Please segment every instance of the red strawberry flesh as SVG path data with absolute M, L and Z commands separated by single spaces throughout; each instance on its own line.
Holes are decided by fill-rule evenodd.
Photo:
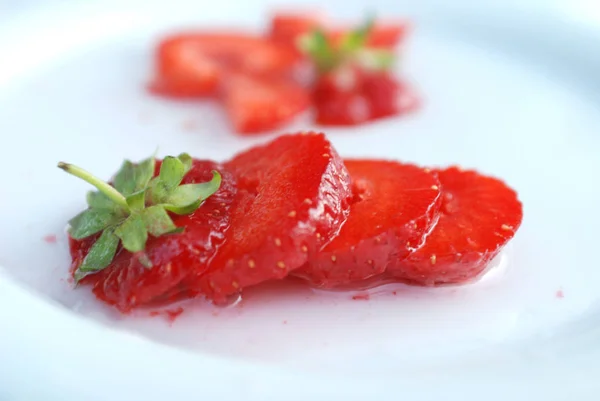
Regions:
M 305 263 L 309 255 L 317 251 L 335 235 L 346 218 L 351 196 L 350 180 L 342 161 L 323 134 L 308 133 L 282 136 L 263 146 L 255 147 L 233 158 L 226 166 L 239 177 L 235 206 L 231 211 L 231 225 L 226 234 L 226 241 L 212 262 L 207 273 L 201 279 L 201 289 L 210 298 L 219 303 L 244 288 L 271 279 L 281 279 Z
M 241 74 L 228 74 L 223 85 L 223 102 L 235 130 L 240 133 L 248 134 L 275 129 L 289 122 L 309 107 L 310 100 L 307 90 L 298 84 L 288 80 L 262 79 Z
M 159 94 L 177 97 L 196 97 L 214 94 L 226 71 L 241 71 L 245 73 L 262 76 L 287 76 L 298 61 L 298 55 L 286 46 L 281 46 L 267 39 L 243 33 L 218 33 L 190 32 L 171 36 L 161 42 L 158 47 L 156 55 L 156 77 L 150 85 L 151 90 Z
M 324 25 L 324 16 L 317 12 L 279 12 L 273 16 L 271 21 L 270 36 L 273 40 L 283 43 L 295 48 L 299 37 L 319 27 Z
M 356 125 L 364 122 L 406 113 L 413 111 L 419 106 L 419 100 L 406 83 L 399 81 L 389 72 L 381 71 L 368 71 L 355 68 L 343 68 L 321 76 L 317 82 L 313 91 L 313 100 L 316 110 L 316 122 L 322 125 L 333 125 L 337 126 Z
M 307 265 L 294 274 L 309 280 L 313 285 L 327 288 L 338 287 L 360 282 L 383 273 L 390 262 L 405 258 L 411 250 L 420 245 L 437 220 L 441 201 L 439 182 L 436 175 L 421 167 L 389 161 L 365 160 L 346 160 L 345 164 L 353 181 L 354 200 L 351 206 L 349 217 L 337 236 L 320 252 L 312 257 Z
M 427 238 L 424 246 L 399 263 L 398 269 L 390 270 L 390 274 L 397 278 L 415 284 L 427 286 L 462 283 L 472 280 L 480 275 L 491 261 L 514 235 L 521 223 L 523 214 L 522 207 L 515 191 L 498 179 L 481 175 L 474 171 L 464 171 L 456 167 L 437 171 L 442 188 L 443 201 L 439 222 Z

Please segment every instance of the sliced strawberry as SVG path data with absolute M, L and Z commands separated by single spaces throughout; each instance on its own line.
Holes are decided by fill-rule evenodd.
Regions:
M 269 35 L 273 40 L 293 46 L 297 46 L 297 41 L 299 37 L 312 31 L 319 28 L 324 30 L 331 43 L 336 45 L 352 30 L 347 28 L 332 28 L 323 13 L 317 12 L 279 12 L 273 16 Z M 408 22 L 404 21 L 377 21 L 371 28 L 366 40 L 366 46 L 380 48 L 392 48 L 402 43 L 409 31 L 410 26 Z
M 287 45 L 292 47 L 296 47 L 298 38 L 303 35 L 310 32 L 315 29 L 324 25 L 324 18 L 322 14 L 317 12 L 299 12 L 295 13 L 291 12 L 279 12 L 272 17 L 270 31 L 269 35 L 273 40 Z
M 215 92 L 219 83 L 220 73 L 219 65 L 215 61 L 208 58 L 201 48 L 186 38 L 174 38 L 162 42 L 158 48 L 156 58 L 156 78 L 149 84 L 149 89 L 156 94 L 181 98 L 195 97 L 209 95 Z
M 400 45 L 405 39 L 410 29 L 410 25 L 406 22 L 377 22 L 370 33 L 367 40 L 367 47 L 390 48 Z
M 235 179 L 224 167 L 213 162 L 196 160 L 184 179 L 183 184 L 205 182 L 210 180 L 214 169 L 219 171 L 223 179 L 220 188 L 213 196 L 209 197 L 195 213 L 188 215 L 171 215 L 176 226 L 186 228 L 182 233 L 149 238 L 146 247 L 146 254 L 152 263 L 151 269 L 142 265 L 138 257 L 122 248 L 107 268 L 82 279 L 80 283 L 92 285 L 93 291 L 98 298 L 126 312 L 136 307 L 159 301 L 169 301 L 183 293 L 190 297 L 193 293 L 188 285 L 197 276 L 204 273 L 210 260 L 224 241 L 224 233 L 228 225 L 231 204 L 236 192 Z M 72 269 L 77 268 L 83 261 L 96 237 L 92 237 L 79 241 L 71 239 Z M 158 172 L 160 162 L 156 164 Z
M 310 103 L 310 96 L 305 88 L 288 80 L 263 79 L 241 74 L 229 74 L 223 86 L 222 100 L 236 132 L 248 134 L 275 129 L 289 122 L 309 107 Z
M 359 124 L 369 120 L 371 116 L 371 109 L 368 100 L 360 91 L 360 76 L 355 69 L 343 69 L 328 74 L 322 75 L 318 80 L 313 90 L 313 103 L 315 108 L 316 114 L 315 118 L 317 123 L 323 125 L 336 125 L 338 126 Z
M 271 76 L 280 76 L 289 74 L 298 60 L 298 55 L 286 46 L 279 45 L 267 39 L 241 33 L 186 33 L 170 37 L 161 42 L 158 47 L 156 57 L 156 76 L 149 89 L 159 94 L 178 97 L 195 97 L 213 94 L 217 88 L 223 72 L 231 70 L 242 71 L 256 75 Z
M 390 274 L 397 278 L 415 284 L 429 286 L 452 283 L 462 283 L 476 278 L 514 235 L 522 222 L 522 206 L 515 192 L 498 179 L 481 175 L 474 171 L 464 171 L 456 167 L 437 171 L 441 183 L 443 200 L 439 222 L 427 238 L 424 246 L 399 263 L 398 267 L 390 270 Z
M 345 164 L 352 178 L 354 197 L 349 216 L 339 233 L 321 252 L 310 258 L 308 265 L 293 273 L 310 281 L 313 285 L 327 288 L 343 286 L 359 282 L 383 273 L 390 262 L 405 258 L 412 251 L 423 243 L 425 235 L 430 231 L 437 219 L 441 202 L 438 178 L 428 170 L 417 166 L 389 161 L 365 160 L 346 160 Z
M 372 26 L 366 39 L 365 46 L 372 48 L 392 48 L 402 44 L 408 34 L 410 26 L 407 22 L 401 21 L 395 22 L 387 21 L 383 22 L 379 21 Z M 333 29 L 328 32 L 327 35 L 331 43 L 335 45 L 339 44 L 342 39 L 352 30 L 350 29 L 345 28 L 341 29 Z
M 368 101 L 371 110 L 370 119 L 373 120 L 383 118 L 395 115 L 400 115 L 411 112 L 419 108 L 420 102 L 417 96 L 408 84 L 397 80 L 393 75 L 388 72 L 381 71 L 379 72 L 367 72 L 363 75 L 362 80 L 361 92 Z
M 321 76 L 318 81 L 313 91 L 313 100 L 316 110 L 316 122 L 322 125 L 354 125 L 369 121 L 391 116 L 407 113 L 416 109 L 419 105 L 418 99 L 407 84 L 397 81 L 393 75 L 385 71 L 369 71 L 356 68 L 343 68 Z
M 207 296 L 217 302 L 221 302 L 229 295 L 237 293 L 244 288 L 271 279 L 281 279 L 304 264 L 310 255 L 318 250 L 335 235 L 346 218 L 351 197 L 350 180 L 342 161 L 323 134 L 308 133 L 282 136 L 265 145 L 253 148 L 235 157 L 225 165 L 239 177 L 238 194 L 231 212 L 231 225 L 226 234 L 226 241 L 210 265 L 209 270 L 200 280 L 200 287 Z

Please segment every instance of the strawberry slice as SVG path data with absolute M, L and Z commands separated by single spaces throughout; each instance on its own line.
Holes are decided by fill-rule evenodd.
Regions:
M 402 21 L 376 21 L 373 25 L 366 39 L 365 46 L 373 48 L 392 48 L 402 44 L 410 30 L 410 26 L 408 22 Z M 328 34 L 329 40 L 334 44 L 339 43 L 351 30 L 346 28 L 344 29 L 333 29 Z
M 312 285 L 327 288 L 338 287 L 360 282 L 383 273 L 390 262 L 405 258 L 409 253 L 423 243 L 425 235 L 430 231 L 437 219 L 441 203 L 440 184 L 435 174 L 418 166 L 388 161 L 366 160 L 346 160 L 345 164 L 352 178 L 354 197 L 349 216 L 339 233 L 321 252 L 311 258 L 308 264 L 293 274 L 310 281 Z
M 313 100 L 316 110 L 316 122 L 322 125 L 331 126 L 339 126 L 356 125 L 361 123 L 391 116 L 405 114 L 415 110 L 419 107 L 419 100 L 409 85 L 396 79 L 391 73 L 384 71 L 369 71 L 356 68 L 344 68 L 322 75 L 318 80 L 313 91 Z
M 481 175 L 474 171 L 464 171 L 456 167 L 437 171 L 442 187 L 442 206 L 439 222 L 427 238 L 424 246 L 399 263 L 397 267 L 389 270 L 392 276 L 411 283 L 426 286 L 455 283 L 463 283 L 476 278 L 514 235 L 522 221 L 522 206 L 515 192 L 498 179 Z
M 176 97 L 196 97 L 214 94 L 222 77 L 224 71 L 234 70 L 264 76 L 280 76 L 289 74 L 298 60 L 298 55 L 286 46 L 279 45 L 267 39 L 241 33 L 197 33 L 185 33 L 169 37 L 159 44 L 156 54 L 156 76 L 149 86 L 150 90 L 157 94 Z
M 296 47 L 298 38 L 303 35 L 310 32 L 315 29 L 324 26 L 324 17 L 321 13 L 315 12 L 279 12 L 274 15 L 271 20 L 271 25 L 269 35 L 273 40 L 287 45 L 292 47 Z
M 420 105 L 420 100 L 411 87 L 405 82 L 397 80 L 393 75 L 388 72 L 379 71 L 375 72 L 365 73 L 362 79 L 362 85 L 360 91 L 367 100 L 370 106 L 370 119 L 374 120 L 395 115 L 402 115 L 409 113 L 418 109 Z
M 286 80 L 263 79 L 241 74 L 229 74 L 223 86 L 222 100 L 235 130 L 240 133 L 249 134 L 275 129 L 289 122 L 309 107 L 310 103 L 310 96 L 306 89 L 299 84 Z
M 309 133 L 282 136 L 265 145 L 256 147 L 240 154 L 227 163 L 226 167 L 235 173 L 238 178 L 238 192 L 231 213 L 230 227 L 226 234 L 225 242 L 210 265 L 207 273 L 200 278 L 201 291 L 216 303 L 223 302 L 229 295 L 239 293 L 242 289 L 270 279 L 281 279 L 305 263 L 310 255 L 322 248 L 335 235 L 346 218 L 351 197 L 350 180 L 342 161 L 323 134 Z
M 192 42 L 181 38 L 174 38 L 163 42 L 158 47 L 156 59 L 156 76 L 149 86 L 149 90 L 155 94 L 179 98 L 190 98 L 209 95 L 215 92 L 218 86 L 220 75 L 219 65 L 204 54 L 201 49 Z
M 209 262 L 224 241 L 224 233 L 229 223 L 229 211 L 236 192 L 235 178 L 221 165 L 208 161 L 194 160 L 190 170 L 183 179 L 182 185 L 211 181 L 212 171 L 219 171 L 221 175 L 221 186 L 213 195 L 209 197 L 195 213 L 179 215 L 171 214 L 173 225 L 184 229 L 182 232 L 157 236 L 150 235 L 146 241 L 143 260 L 138 253 L 131 252 L 120 246 L 109 265 L 94 273 L 80 279 L 79 284 L 92 285 L 94 294 L 100 299 L 124 312 L 128 312 L 133 308 L 161 301 L 167 302 L 184 295 L 189 297 L 196 293 L 189 286 L 190 282 L 205 271 Z M 93 244 L 97 242 L 99 234 L 79 240 L 70 237 L 70 246 L 72 258 L 72 271 L 79 269 L 89 254 Z M 161 162 L 157 161 L 156 171 L 160 170 Z
M 281 12 L 277 13 L 272 17 L 269 35 L 273 40 L 286 44 L 293 47 L 297 46 L 298 38 L 317 29 L 323 29 L 330 43 L 334 45 L 338 44 L 353 30 L 348 28 L 331 28 L 324 14 L 316 11 L 310 12 L 306 11 L 304 12 Z M 382 48 L 392 48 L 402 43 L 405 39 L 409 31 L 410 26 L 408 22 L 404 21 L 376 21 L 373 25 L 366 39 L 366 45 L 369 47 Z
M 360 78 L 359 72 L 354 69 L 343 69 L 323 75 L 318 79 L 313 91 L 312 96 L 316 114 L 315 118 L 317 123 L 323 125 L 327 125 L 346 126 L 359 124 L 368 121 L 371 117 L 371 107 L 368 100 L 360 90 L 361 82 L 358 82 Z

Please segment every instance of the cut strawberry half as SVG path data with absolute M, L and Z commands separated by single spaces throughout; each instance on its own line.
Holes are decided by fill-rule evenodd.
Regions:
M 93 286 L 93 292 L 100 299 L 124 312 L 128 312 L 133 308 L 162 301 L 167 302 L 184 294 L 189 297 L 194 293 L 189 285 L 198 276 L 204 272 L 215 253 L 224 241 L 224 233 L 228 226 L 231 205 L 236 192 L 235 178 L 224 167 L 213 162 L 196 160 L 181 184 L 199 183 L 209 181 L 214 169 L 221 173 L 222 181 L 219 189 L 213 196 L 209 197 L 195 213 L 187 215 L 172 215 L 174 224 L 178 227 L 184 227 L 184 231 L 177 234 L 148 238 L 145 253 L 153 267 L 144 266 L 137 255 L 121 249 L 107 268 L 83 278 L 80 283 Z M 73 271 L 82 264 L 97 236 L 78 241 L 70 239 Z M 157 172 L 160 167 L 160 161 L 157 165 Z
M 203 293 L 218 303 L 248 287 L 267 280 L 284 278 L 290 272 L 300 267 L 336 234 L 347 216 L 351 196 L 350 179 L 342 161 L 323 134 L 309 133 L 305 134 L 281 136 L 268 144 L 253 148 L 237 156 L 225 165 L 239 177 L 235 206 L 231 211 L 231 223 L 223 245 L 210 265 L 209 270 L 200 280 L 200 287 Z
M 310 96 L 306 89 L 300 85 L 289 80 L 263 79 L 241 74 L 229 74 L 223 84 L 222 101 L 235 130 L 240 133 L 248 134 L 271 130 L 288 123 L 308 108 L 310 104 Z
M 437 176 L 428 170 L 417 166 L 389 161 L 363 160 L 346 160 L 345 164 L 352 178 L 354 197 L 349 216 L 339 233 L 322 251 L 312 257 L 308 264 L 294 274 L 310 281 L 312 285 L 327 288 L 338 287 L 360 282 L 383 273 L 390 263 L 404 258 L 423 243 L 425 235 L 430 231 L 437 220 L 441 203 L 440 186 Z
M 279 45 L 267 39 L 241 33 L 184 33 L 167 38 L 159 44 L 156 55 L 156 76 L 150 85 L 150 90 L 158 94 L 179 97 L 196 97 L 214 94 L 218 87 L 221 78 L 224 71 L 241 71 L 251 74 L 265 76 L 284 76 L 290 74 L 298 59 L 298 55 L 286 46 Z
M 427 238 L 424 246 L 399 263 L 397 268 L 388 270 L 392 276 L 414 284 L 429 286 L 456 283 L 463 283 L 476 278 L 514 235 L 521 223 L 523 214 L 521 204 L 514 190 L 498 179 L 481 175 L 474 171 L 464 171 L 456 167 L 437 171 L 442 188 L 442 196 L 443 200 L 439 222 Z

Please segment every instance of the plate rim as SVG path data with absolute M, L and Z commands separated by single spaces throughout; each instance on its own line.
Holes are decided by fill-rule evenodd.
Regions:
M 48 382 L 49 371 L 61 390 L 72 392 L 73 396 L 87 396 L 86 388 L 94 388 L 94 379 L 108 384 L 95 398 L 101 399 L 110 394 L 110 384 L 118 387 L 123 385 L 114 369 L 102 372 L 96 372 L 70 388 L 66 383 L 74 383 L 69 378 L 86 366 L 92 369 L 96 364 L 111 367 L 115 360 L 107 351 L 107 342 L 128 344 L 120 362 L 126 357 L 128 362 L 121 365 L 118 370 L 126 378 L 129 371 L 136 371 L 145 375 L 146 381 L 131 381 L 131 396 L 137 396 L 142 388 L 154 400 L 159 395 L 172 397 L 175 393 L 168 388 L 177 388 L 181 396 L 200 391 L 211 394 L 218 399 L 235 399 L 242 396 L 249 400 L 283 399 L 279 388 L 294 388 L 297 394 L 288 394 L 285 399 L 305 399 L 310 396 L 346 397 L 350 399 L 363 399 L 368 396 L 388 400 L 390 382 L 384 380 L 356 379 L 350 384 L 341 376 L 318 377 L 303 372 L 281 369 L 264 363 L 255 363 L 198 353 L 189 354 L 182 350 L 129 333 L 110 329 L 90 320 L 73 314 L 54 302 L 38 296 L 4 274 L 0 265 L 0 318 L 3 324 L 0 355 L 18 356 L 31 355 L 31 340 L 43 344 L 51 339 L 56 347 L 43 369 L 42 362 L 32 370 Z M 469 377 L 478 377 L 478 384 L 469 389 L 456 378 L 466 376 L 466 372 L 432 372 L 427 376 L 405 375 L 393 383 L 394 387 L 411 390 L 411 399 L 432 399 L 456 391 L 467 397 L 490 396 L 488 389 L 502 383 L 504 391 L 491 395 L 492 399 L 503 399 L 508 393 L 519 394 L 527 385 L 529 392 L 537 390 L 556 397 L 561 390 L 568 396 L 577 383 L 590 390 L 597 389 L 600 385 L 590 386 L 589 378 L 595 378 L 600 371 L 600 348 L 579 361 L 583 369 L 573 369 L 562 361 L 551 360 L 540 366 L 527 366 L 538 369 L 538 375 L 532 375 L 530 370 L 514 370 L 510 357 L 487 371 L 475 366 L 471 369 Z M 83 4 L 54 5 L 23 13 L 0 28 L 0 52 L 7 54 L 17 51 L 19 42 L 26 34 L 33 21 L 39 29 L 49 32 L 64 24 L 64 28 L 76 18 L 81 21 L 85 18 L 97 19 L 112 14 L 96 1 Z M 94 360 L 89 360 L 90 356 L 74 353 L 71 347 L 74 335 L 64 336 L 65 331 L 86 337 L 108 339 L 104 346 L 95 349 Z M 0 366 L 0 382 L 26 384 L 18 374 L 29 373 L 26 369 L 6 369 Z M 600 29 L 564 19 L 573 30 L 586 32 L 592 41 L 600 44 Z M 151 352 L 163 362 L 161 366 L 140 366 L 134 361 Z M 137 14 L 137 23 L 152 23 L 162 6 Z M 561 389 L 549 386 L 545 379 L 551 375 L 571 380 L 570 385 Z M 70 367 L 64 358 L 62 370 L 48 364 L 63 353 L 77 359 L 77 364 L 72 359 Z M 40 321 L 30 321 L 22 310 L 36 311 L 46 324 L 40 332 Z M 189 370 L 206 372 L 201 382 Z M 123 12 L 136 11 L 137 5 L 123 5 Z M 561 14 L 550 8 L 549 15 L 561 21 Z M 523 379 L 523 374 L 530 374 L 526 382 L 513 379 Z M 468 11 L 474 15 L 482 12 L 476 8 Z M 10 305 L 19 305 L 20 310 L 17 314 Z M 238 388 L 231 386 L 231 381 L 242 383 Z M 436 380 L 439 386 L 429 386 L 430 380 Z M 32 349 L 39 353 L 44 352 L 37 346 Z M 280 386 L 272 386 L 272 381 L 277 381 Z M 97 35 L 106 34 L 98 30 Z M 549 28 L 544 34 L 552 33 Z

